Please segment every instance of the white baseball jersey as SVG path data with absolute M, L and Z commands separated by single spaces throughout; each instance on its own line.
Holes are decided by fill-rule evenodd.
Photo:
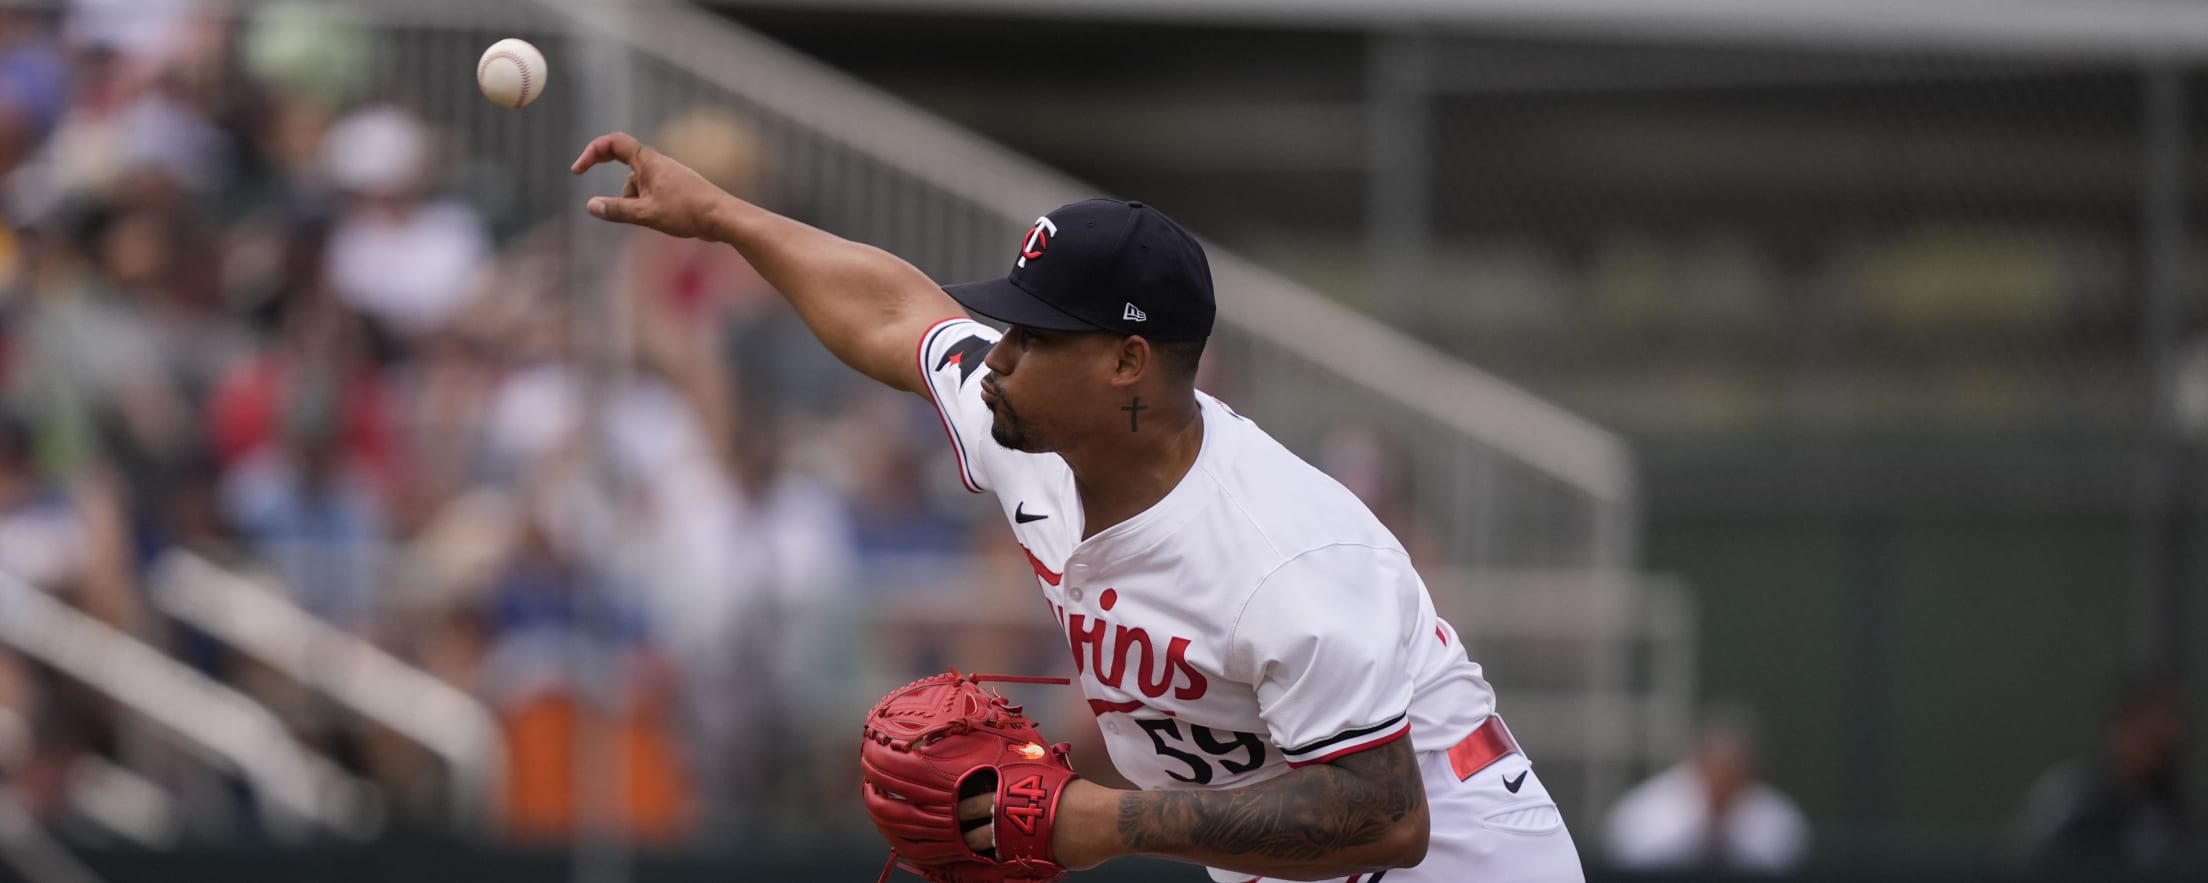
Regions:
M 1151 509 L 1082 541 L 1083 517 L 1072 473 L 1060 456 L 1012 451 L 991 440 L 992 415 L 978 396 L 984 358 L 999 334 L 978 322 L 954 318 L 933 326 L 920 342 L 920 364 L 948 431 L 967 488 L 995 492 L 1035 571 L 1044 596 L 1066 633 L 1080 684 L 1099 720 L 1114 766 L 1143 789 L 1243 786 L 1408 736 L 1418 750 L 1446 750 L 1493 713 L 1493 693 L 1447 623 L 1440 620 L 1404 549 L 1355 496 L 1219 401 L 1199 392 L 1204 428 L 1201 450 L 1186 478 Z
M 950 318 L 930 328 L 919 343 L 919 365 L 944 421 L 966 488 L 996 493 L 1029 560 L 1048 606 L 1064 630 L 1080 682 L 1117 770 L 1145 790 L 1244 786 L 1407 737 L 1417 751 L 1433 826 L 1427 857 L 1418 867 L 1345 878 L 1345 883 L 1550 882 L 1583 880 L 1576 850 L 1545 787 L 1520 755 L 1465 774 L 1446 754 L 1494 712 L 1494 694 L 1434 606 L 1401 545 L 1354 495 L 1213 397 L 1198 392 L 1205 434 L 1189 475 L 1152 508 L 1083 541 L 1083 516 L 1071 470 L 1058 455 L 1009 451 L 990 438 L 993 416 L 979 398 L 984 359 L 1000 334 L 972 320 Z M 1214 868 L 1210 876 L 1223 883 L 1255 883 L 1247 875 Z

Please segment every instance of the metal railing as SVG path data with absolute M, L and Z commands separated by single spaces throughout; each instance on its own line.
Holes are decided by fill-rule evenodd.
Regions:
M 499 722 L 487 707 L 465 692 L 402 661 L 361 638 L 334 627 L 298 606 L 277 586 L 262 584 L 187 552 L 172 552 L 155 565 L 150 599 L 162 612 L 219 640 L 324 695 L 366 719 L 426 748 L 443 762 L 451 778 L 448 798 L 450 818 L 465 827 L 488 831 L 495 823 L 501 803 L 506 754 Z
M 12 787 L 0 787 L 0 864 L 28 883 L 102 883 L 101 878 L 94 873 L 43 825 Z
M 277 717 L 252 699 L 168 657 L 159 650 L 73 608 L 12 575 L 0 574 L 0 641 L 104 694 L 174 737 L 206 759 L 237 772 L 257 796 L 268 830 L 279 837 L 298 839 L 321 832 L 364 840 L 379 831 L 382 813 L 380 801 L 371 788 L 297 742 Z

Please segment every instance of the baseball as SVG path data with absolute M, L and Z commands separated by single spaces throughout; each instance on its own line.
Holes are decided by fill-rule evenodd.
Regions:
M 484 53 L 478 63 L 477 78 L 480 90 L 491 102 L 507 108 L 519 108 L 529 104 L 543 93 L 547 83 L 548 69 L 545 57 L 539 49 L 527 41 L 515 38 L 506 38 L 493 43 Z

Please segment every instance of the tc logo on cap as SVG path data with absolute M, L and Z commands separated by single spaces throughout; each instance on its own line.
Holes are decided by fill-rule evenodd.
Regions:
M 1047 217 L 1039 217 L 1026 235 L 1016 267 L 1024 268 L 1028 260 L 1041 257 L 1049 246 L 1051 237 L 1058 233 L 1054 223 Z

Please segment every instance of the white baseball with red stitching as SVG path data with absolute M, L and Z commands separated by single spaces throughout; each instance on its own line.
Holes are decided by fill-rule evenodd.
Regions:
M 518 108 L 528 105 L 543 93 L 548 75 L 548 67 L 543 53 L 529 42 L 516 38 L 505 38 L 491 45 L 479 60 L 477 72 L 478 87 L 491 102 L 507 108 Z

